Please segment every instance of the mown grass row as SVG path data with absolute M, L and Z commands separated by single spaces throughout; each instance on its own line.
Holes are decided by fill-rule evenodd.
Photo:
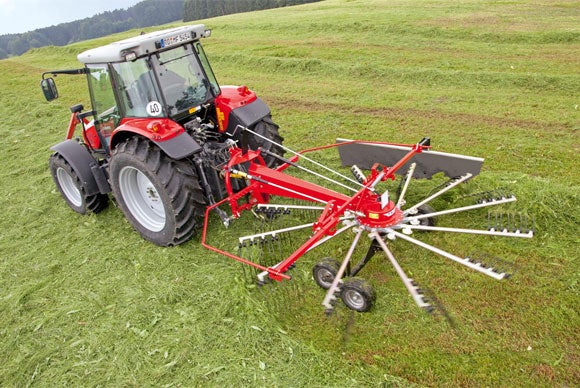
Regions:
M 204 43 L 221 84 L 247 84 L 269 103 L 289 147 L 299 149 L 333 142 L 336 136 L 411 143 L 429 135 L 438 150 L 486 157 L 482 175 L 435 205 L 443 207 L 466 200 L 471 193 L 501 188 L 516 194 L 518 202 L 504 211 L 521 212 L 535 218 L 536 234 L 532 241 L 435 235 L 417 237 L 461 255 L 482 254 L 501 257 L 517 266 L 516 274 L 506 282 L 497 282 L 397 241 L 392 248 L 407 273 L 442 300 L 452 321 L 426 315 L 414 306 L 393 270 L 378 256 L 361 275 L 373 283 L 378 296 L 374 311 L 357 315 L 341 307 L 328 319 L 319 305 L 324 295 L 310 279 L 310 268 L 321 255 L 343 256 L 350 240 L 340 241 L 303 258 L 293 272 L 294 282 L 260 290 L 246 283 L 241 265 L 202 249 L 197 238 L 179 248 L 163 249 L 142 241 L 113 205 L 97 216 L 82 217 L 71 212 L 60 198 L 47 170 L 48 148 L 63 139 L 70 106 L 80 102 L 90 107 L 82 77 L 57 77 L 61 99 L 46 104 L 37 85 L 44 70 L 79 67 L 77 52 L 133 34 L 127 33 L 61 48 L 38 48 L 21 57 L 1 61 L 0 128 L 5 136 L 1 146 L 0 293 L 0 384 L 7 386 L 42 385 L 248 385 L 351 386 L 389 384 L 454 385 L 574 385 L 580 378 L 578 363 L 578 227 L 580 223 L 577 162 L 579 117 L 578 32 L 579 7 L 572 1 L 491 3 L 483 1 L 332 1 L 204 21 L 214 32 Z M 210 223 L 210 236 L 220 243 L 233 246 L 231 240 L 255 226 L 243 222 L 226 229 L 216 220 Z M 486 227 L 486 211 L 441 219 L 442 225 Z M 414 197 L 418 199 L 439 181 L 414 183 Z M 334 153 L 319 156 L 326 162 L 339 164 Z

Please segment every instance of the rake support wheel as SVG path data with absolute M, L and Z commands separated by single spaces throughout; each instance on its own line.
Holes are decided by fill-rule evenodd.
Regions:
M 340 266 L 339 262 L 333 258 L 328 257 L 324 258 L 314 266 L 312 271 L 315 282 L 323 289 L 328 289 L 331 287 L 332 283 L 335 278 Z
M 372 286 L 364 279 L 353 277 L 355 278 L 347 278 L 343 280 L 343 284 L 341 286 L 341 293 L 340 295 L 343 302 L 348 308 L 360 312 L 366 312 L 370 310 L 375 301 L 375 295 Z
M 417 212 L 419 215 L 423 215 L 433 213 L 435 212 L 435 209 L 429 205 L 425 204 L 423 205 L 422 205 L 417 208 Z M 434 226 L 436 225 L 435 218 L 433 217 L 427 217 L 429 218 L 424 218 L 420 220 L 420 225 L 425 226 Z

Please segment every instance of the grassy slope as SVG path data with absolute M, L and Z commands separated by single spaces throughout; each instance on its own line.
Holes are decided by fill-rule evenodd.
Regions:
M 333 1 L 208 20 L 214 35 L 204 43 L 221 84 L 247 84 L 269 103 L 290 147 L 296 148 L 333 142 L 335 135 L 409 143 L 429 135 L 437 149 L 487 157 L 483 173 L 472 183 L 482 188 L 507 187 L 518 195 L 517 209 L 535 215 L 538 232 L 532 241 L 440 237 L 441 246 L 462 254 L 483 250 L 517 263 L 520 271 L 508 282 L 495 282 L 426 253 L 395 247 L 409 275 L 434 289 L 454 319 L 455 325 L 425 315 L 414 306 L 392 270 L 377 259 L 365 275 L 373 282 L 379 296 L 376 308 L 369 314 L 352 314 L 342 308 L 328 321 L 318 306 L 323 294 L 311 283 L 300 284 L 298 301 L 291 295 L 265 304 L 240 281 L 240 266 L 202 249 L 196 240 L 175 249 L 161 249 L 142 241 L 113 206 L 98 216 L 81 217 L 69 211 L 55 189 L 47 169 L 48 147 L 62 139 L 70 105 L 86 101 L 83 79 L 59 77 L 60 101 L 44 103 L 37 86 L 42 70 L 77 66 L 76 53 L 120 36 L 60 48 L 40 49 L 0 63 L 1 188 L 0 347 L 0 384 L 149 385 L 181 384 L 282 385 L 356 385 L 408 381 L 426 385 L 571 385 L 580 381 L 578 239 L 579 211 L 578 136 L 580 79 L 578 75 L 580 5 L 575 1 L 368 1 Z M 314 258 L 306 258 L 298 273 L 306 275 Z M 211 230 L 219 236 L 225 233 L 216 221 Z

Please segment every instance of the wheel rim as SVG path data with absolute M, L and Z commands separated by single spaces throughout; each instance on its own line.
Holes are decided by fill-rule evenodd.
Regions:
M 158 191 L 148 177 L 136 168 L 130 167 L 125 167 L 120 171 L 119 178 L 119 188 L 124 201 L 127 207 L 136 220 L 144 227 L 153 232 L 159 232 L 165 227 L 166 215 L 164 207 Z
M 62 191 L 66 197 L 73 205 L 77 207 L 81 207 L 83 202 L 81 193 L 75 182 L 70 174 L 63 168 L 59 167 L 56 172 L 56 174 L 60 187 Z
M 345 304 L 353 309 L 358 310 L 365 308 L 366 302 L 364 296 L 356 290 L 349 289 L 345 289 L 342 296 L 343 300 Z
M 316 280 L 318 284 L 322 287 L 327 289 L 330 288 L 335 277 L 335 274 L 329 270 L 325 268 L 318 268 L 316 272 Z

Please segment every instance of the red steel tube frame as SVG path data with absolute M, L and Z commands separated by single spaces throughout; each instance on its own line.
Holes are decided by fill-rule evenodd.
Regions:
M 306 181 L 285 174 L 281 172 L 290 165 L 286 163 L 275 169 L 266 168 L 258 150 L 244 153 L 240 149 L 234 148 L 231 152 L 231 158 L 224 170 L 226 187 L 229 195 L 219 202 L 206 208 L 204 224 L 201 243 L 203 247 L 247 265 L 251 266 L 268 273 L 271 279 L 279 281 L 291 278 L 283 273 L 322 238 L 327 235 L 332 235 L 344 212 L 348 210 L 356 210 L 356 206 L 370 193 L 372 183 L 378 175 L 377 170 L 373 168 L 372 176 L 357 193 L 350 197 Z M 233 218 L 239 218 L 241 210 L 247 210 L 259 203 L 267 203 L 270 195 L 274 195 L 309 200 L 316 198 L 323 202 L 329 204 L 318 221 L 313 235 L 289 256 L 274 267 L 265 267 L 251 261 L 214 247 L 207 243 L 207 228 L 210 211 L 229 201 Z M 414 145 L 400 144 L 395 145 L 411 147 L 410 151 L 392 167 L 384 167 L 382 180 L 394 179 L 394 173 L 415 155 L 431 147 L 419 144 Z M 232 167 L 249 161 L 248 173 L 243 175 L 249 182 L 248 186 L 237 193 L 233 193 L 231 182 L 232 174 L 241 174 Z M 300 154 L 335 147 L 360 141 L 346 142 L 313 148 L 301 151 L 290 160 L 296 163 Z M 248 194 L 251 196 L 250 203 L 238 205 L 238 200 Z M 378 143 L 393 145 L 393 143 Z

